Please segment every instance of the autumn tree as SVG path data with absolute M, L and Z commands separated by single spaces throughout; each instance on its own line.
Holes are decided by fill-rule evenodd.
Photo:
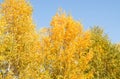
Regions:
M 56 14 L 52 19 L 51 23 L 51 27 L 47 28 L 45 28 L 40 32 L 41 40 L 41 48 L 43 55 L 43 72 L 45 72 L 49 73 L 50 78 L 55 79 L 88 79 L 92 78 L 92 73 L 89 69 L 89 65 L 88 64 L 93 56 L 93 55 L 92 51 L 87 48 L 91 45 L 90 38 L 90 32 L 88 31 L 84 31 L 83 28 L 82 24 L 80 22 L 73 19 L 72 16 L 68 15 L 61 11 L 57 13 Z
M 119 71 L 120 73 L 119 68 L 120 66 L 119 61 L 120 57 L 120 53 L 116 47 L 116 45 L 112 43 L 111 42 L 108 38 L 108 36 L 104 33 L 103 29 L 97 26 L 96 26 L 91 29 L 91 33 L 92 47 L 89 49 L 93 49 L 92 50 L 94 54 L 93 53 L 93 58 L 91 62 L 91 66 L 93 70 L 94 79 L 119 79 L 119 74 L 120 76 Z
M 11 70 L 13 76 L 21 78 L 23 75 L 22 73 L 26 72 L 24 70 L 29 67 L 31 62 L 35 59 L 37 59 L 33 57 L 36 56 L 37 52 L 39 52 L 38 47 L 39 42 L 38 41 L 38 36 L 35 30 L 35 26 L 32 20 L 32 9 L 30 3 L 25 0 L 3 0 L 5 1 L 1 4 L 1 8 L 0 13 L 1 14 L 0 21 L 0 40 L 1 38 L 0 45 L 0 57 L 4 57 L 2 58 L 6 59 L 2 62 L 6 62 L 8 63 L 10 67 L 9 71 Z

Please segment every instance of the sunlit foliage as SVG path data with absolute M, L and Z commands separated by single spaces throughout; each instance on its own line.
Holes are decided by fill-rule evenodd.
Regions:
M 119 79 L 120 77 L 120 72 L 119 70 L 120 66 L 119 62 L 120 64 L 119 58 L 120 60 L 120 51 L 119 53 L 118 49 L 115 44 L 112 44 L 108 38 L 108 37 L 100 27 L 96 26 L 91 29 L 92 38 L 91 36 L 92 44 L 92 48 L 91 46 L 93 53 L 94 51 L 94 55 L 93 58 L 91 62 L 91 67 L 94 73 L 93 72 L 94 76 L 94 79 Z
M 108 37 L 100 27 L 93 27 L 92 29 L 88 30 L 84 30 L 84 29 L 83 25 L 79 22 L 80 21 L 74 20 L 72 16 L 67 14 L 61 10 L 56 13 L 53 17 L 50 23 L 50 27 L 46 28 L 42 28 L 38 33 L 36 29 L 35 25 L 32 19 L 32 8 L 30 4 L 27 0 L 4 0 L 0 5 L 0 79 L 120 79 L 120 44 L 114 44 L 110 41 Z
M 69 16 L 62 12 L 58 12 L 52 19 L 51 23 L 51 27 L 41 30 L 43 31 L 41 36 L 43 36 L 42 39 L 42 46 L 43 56 L 45 56 L 43 62 L 43 66 L 45 69 L 45 71 L 48 71 L 51 77 L 51 78 L 56 79 L 86 79 L 92 77 L 92 73 L 93 72 L 89 71 L 89 67 L 88 63 L 90 62 L 92 57 L 93 57 L 93 54 L 91 50 L 88 50 L 88 48 L 91 44 L 90 39 L 90 32 L 88 31 L 84 31 L 83 28 L 82 24 L 80 22 L 76 21 L 70 16 Z
M 5 0 L 1 5 L 1 9 L 0 13 L 2 16 L 0 18 L 0 34 L 1 32 L 0 39 L 1 39 L 0 44 L 1 48 L 0 49 L 1 58 L 1 62 L 4 68 L 5 66 L 7 67 L 3 69 L 5 70 L 1 70 L 2 76 L 7 76 L 8 71 L 12 72 L 11 75 L 15 76 L 13 77 L 18 77 L 24 75 L 23 73 L 25 72 L 24 69 L 25 69 L 30 66 L 28 65 L 32 63 L 30 62 L 33 62 L 34 57 L 32 56 L 36 55 L 37 51 L 38 51 L 37 48 L 38 48 L 37 45 L 39 43 L 38 40 L 38 36 L 35 30 L 35 27 L 32 21 L 32 16 L 31 18 L 32 13 L 32 9 L 29 3 L 24 0 Z

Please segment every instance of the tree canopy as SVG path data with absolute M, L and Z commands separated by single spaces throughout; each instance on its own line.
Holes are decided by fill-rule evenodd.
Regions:
M 77 21 L 78 20 L 73 19 L 72 15 L 68 15 L 68 14 L 62 11 L 58 11 L 52 18 L 51 22 L 50 23 L 50 27 L 44 27 L 38 31 L 37 32 L 36 27 L 32 18 L 32 14 L 33 10 L 31 5 L 29 4 L 31 3 L 26 0 L 5 0 L 1 3 L 0 8 L 0 79 L 119 79 L 120 77 L 120 44 L 115 44 L 110 41 L 108 35 L 104 33 L 103 29 L 97 26 L 95 26 L 87 30 L 84 30 L 84 27 L 81 22 Z

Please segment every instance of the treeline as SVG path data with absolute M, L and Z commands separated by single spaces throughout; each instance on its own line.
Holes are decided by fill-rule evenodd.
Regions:
M 103 29 L 98 26 L 94 26 L 94 27 L 87 30 L 82 29 L 84 28 L 82 24 L 78 21 L 74 20 L 73 17 L 61 11 L 57 12 L 55 16 L 54 15 L 50 23 L 50 27 L 41 29 L 38 33 L 36 30 L 35 25 L 32 18 L 32 8 L 30 4 L 30 3 L 25 0 L 4 0 L 0 5 L 0 79 L 120 79 L 120 44 L 115 44 L 110 41 L 107 35 L 107 34 L 104 33 Z

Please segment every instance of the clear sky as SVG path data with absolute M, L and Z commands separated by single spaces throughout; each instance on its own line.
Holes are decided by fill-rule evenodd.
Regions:
M 67 12 L 65 13 L 68 13 L 72 15 L 74 19 L 79 20 L 81 21 L 84 26 L 85 29 L 87 29 L 94 26 L 94 25 L 98 25 L 104 29 L 105 33 L 107 33 L 108 34 L 111 41 L 114 42 L 120 42 L 120 11 L 120 0 L 30 0 L 31 4 L 32 5 L 34 10 L 33 15 L 34 20 L 37 26 L 37 29 L 41 29 L 40 28 L 49 26 L 49 24 L 52 18 L 58 10 L 58 8 L 61 8 Z

